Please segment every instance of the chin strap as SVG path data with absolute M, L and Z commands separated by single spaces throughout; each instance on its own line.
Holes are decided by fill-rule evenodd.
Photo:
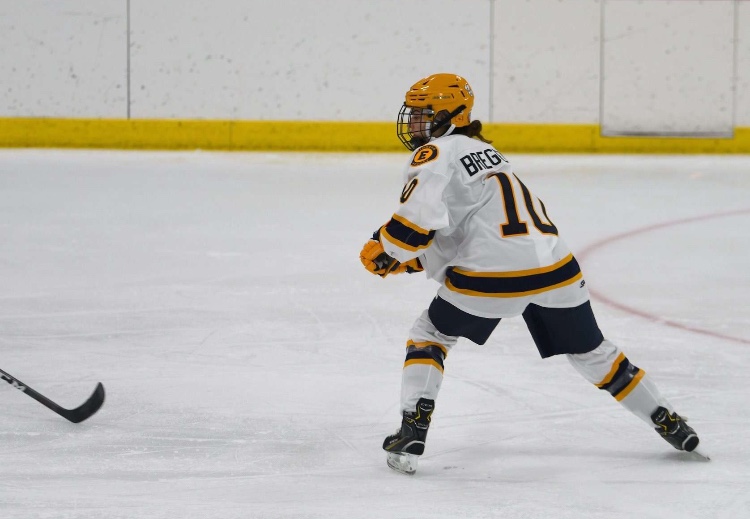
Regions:
M 455 129 L 455 125 L 452 124 L 450 122 L 453 118 L 461 113 L 465 108 L 466 110 L 466 105 L 461 105 L 453 111 L 444 119 L 443 119 L 430 130 L 431 135 L 435 133 L 435 131 L 441 128 L 447 124 L 451 124 L 452 128 L 442 135 L 447 135 Z

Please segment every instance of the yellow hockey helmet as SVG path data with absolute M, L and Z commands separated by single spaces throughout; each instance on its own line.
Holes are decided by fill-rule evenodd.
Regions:
M 425 77 L 413 85 L 405 95 L 405 101 L 399 113 L 397 124 L 397 134 L 402 143 L 409 149 L 413 150 L 429 141 L 437 130 L 447 125 L 462 127 L 469 125 L 471 121 L 471 112 L 474 102 L 474 94 L 468 82 L 462 77 L 456 74 L 440 73 Z

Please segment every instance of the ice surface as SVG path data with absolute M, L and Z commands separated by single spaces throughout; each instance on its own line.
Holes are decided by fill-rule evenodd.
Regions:
M 508 156 L 525 182 L 540 199 L 583 265 L 600 326 L 656 383 L 701 435 L 703 449 L 714 458 L 707 464 L 677 452 L 607 395 L 584 381 L 563 358 L 540 360 L 521 318 L 504 320 L 485 347 L 462 340 L 446 361 L 446 376 L 418 473 L 410 478 L 387 469 L 381 439 L 397 428 L 400 373 L 408 329 L 438 288 L 420 275 L 378 278 L 364 272 L 357 257 L 363 241 L 397 209 L 405 154 L 382 155 L 111 152 L 36 150 L 0 150 L 0 367 L 67 408 L 81 404 L 101 380 L 108 391 L 102 411 L 83 424 L 72 425 L 7 384 L 0 385 L 0 515 L 19 519 L 446 518 L 562 519 L 705 518 L 750 517 L 750 376 L 750 271 L 750 158 L 709 156 Z

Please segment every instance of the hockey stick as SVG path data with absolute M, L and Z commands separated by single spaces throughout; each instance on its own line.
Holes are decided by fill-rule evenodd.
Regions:
M 104 388 L 102 384 L 98 383 L 92 395 L 80 406 L 74 409 L 65 409 L 34 390 L 6 372 L 0 369 L 0 377 L 12 386 L 26 394 L 61 416 L 74 423 L 80 423 L 95 414 L 101 407 L 104 402 L 105 396 Z

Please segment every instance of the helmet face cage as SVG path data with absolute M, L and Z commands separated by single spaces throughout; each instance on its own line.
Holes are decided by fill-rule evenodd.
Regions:
M 434 118 L 434 111 L 428 108 L 414 107 L 404 104 L 399 112 L 397 122 L 397 135 L 406 148 L 412 151 L 430 141 Z

